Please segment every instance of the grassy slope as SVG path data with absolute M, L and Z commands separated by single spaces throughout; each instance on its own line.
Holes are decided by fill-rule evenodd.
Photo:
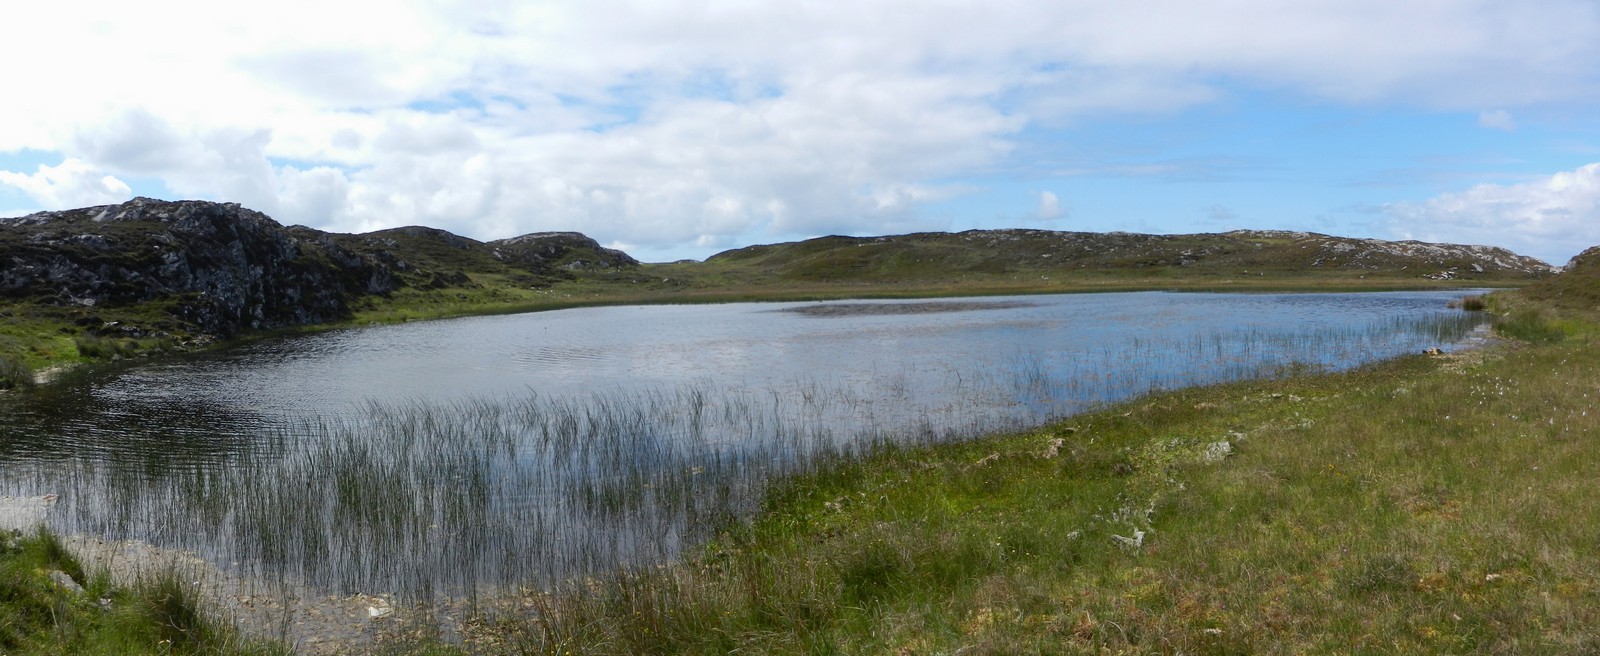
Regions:
M 638 574 L 532 601 L 545 612 L 502 619 L 496 638 L 535 653 L 1204 653 L 1488 652 L 1576 653 L 1600 650 L 1600 562 L 1591 551 L 1600 540 L 1599 460 L 1594 445 L 1600 434 L 1600 335 L 1591 313 L 1558 323 L 1559 340 L 1498 346 L 1464 357 L 1411 357 L 1346 374 L 1240 384 L 1157 395 L 1027 433 L 937 449 L 894 452 L 784 484 L 754 525 L 734 530 L 684 567 Z M 1206 451 L 1224 440 L 1236 451 L 1210 462 Z M 1140 548 L 1120 543 L 1139 529 L 1146 532 Z
M 1145 235 L 1118 233 L 1063 233 L 1026 230 L 957 233 L 921 233 L 878 238 L 826 237 L 799 242 L 748 247 L 718 254 L 699 266 L 747 281 L 907 283 L 1025 281 L 1064 279 L 1111 282 L 1128 279 L 1247 284 L 1249 280 L 1359 279 L 1419 280 L 1453 269 L 1451 276 L 1476 277 L 1485 280 L 1530 280 L 1538 276 L 1495 271 L 1474 272 L 1471 261 L 1454 256 L 1402 255 L 1353 240 L 1282 233 L 1244 233 L 1176 235 Z M 1398 252 L 1413 246 L 1391 244 Z
M 1600 310 L 1600 247 L 1595 247 L 1587 250 L 1573 260 L 1561 275 L 1534 283 L 1519 296 L 1534 302 L 1569 311 L 1594 313 Z
M 122 655 L 131 654 L 266 654 L 287 653 L 282 647 L 245 640 L 223 623 L 205 615 L 194 591 L 176 574 L 154 577 L 131 589 L 112 586 L 108 573 L 86 573 L 58 539 L 45 533 L 24 537 L 0 531 L 0 654 Z M 64 572 L 86 588 L 78 593 L 66 590 L 51 579 L 51 572 Z

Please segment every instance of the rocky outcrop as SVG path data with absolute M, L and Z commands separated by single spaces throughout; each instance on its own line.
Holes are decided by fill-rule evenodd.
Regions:
M 541 232 L 487 243 L 497 260 L 536 266 L 557 266 L 568 269 L 613 268 L 637 266 L 639 262 L 620 250 L 605 248 L 587 236 L 576 232 Z
M 328 240 L 302 238 L 263 214 L 234 204 L 196 201 L 168 202 L 138 197 L 126 203 L 55 212 L 43 212 L 5 221 L 0 276 L 0 295 L 88 307 L 120 306 L 159 301 L 170 302 L 170 313 L 200 331 L 227 336 L 243 330 L 327 322 L 350 316 L 349 301 L 360 295 L 393 291 L 395 282 L 387 269 Z
M 1574 273 L 1579 276 L 1600 277 L 1600 246 L 1595 246 L 1587 249 L 1578 255 L 1573 257 L 1563 269 L 1564 272 Z
M 469 273 L 500 273 L 534 284 L 572 275 L 564 269 L 637 266 L 637 261 L 577 233 L 540 233 L 487 244 L 432 228 L 406 227 L 359 235 L 327 233 L 302 226 L 285 227 L 263 214 L 232 203 L 136 199 L 120 204 L 35 214 L 0 221 L 0 298 L 87 308 L 123 307 L 144 304 L 160 307 L 189 331 L 229 337 L 242 331 L 330 322 L 348 318 L 361 298 L 387 294 L 403 287 L 435 288 L 475 286 Z
M 1313 253 L 1309 266 L 1320 267 L 1377 270 L 1399 266 L 1418 268 L 1420 276 L 1435 279 L 1449 279 L 1481 274 L 1507 274 L 1531 276 L 1553 275 L 1558 269 L 1540 260 L 1516 254 L 1504 248 L 1487 246 L 1431 243 L 1410 240 L 1397 242 L 1372 239 L 1337 237 L 1313 233 L 1272 231 L 1236 231 L 1225 234 L 1253 241 L 1274 240 L 1289 240 L 1295 248 Z

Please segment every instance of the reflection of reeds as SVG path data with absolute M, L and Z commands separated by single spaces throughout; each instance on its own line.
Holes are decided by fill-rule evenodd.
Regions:
M 543 585 L 596 572 L 661 563 L 758 509 L 769 481 L 895 446 L 939 443 L 1026 424 L 1159 389 L 1308 370 L 1333 369 L 1459 340 L 1479 319 L 1457 312 L 1350 328 L 1278 333 L 1251 328 L 1166 341 L 1131 339 L 1120 349 L 1093 354 L 1001 354 L 964 372 L 885 374 L 882 389 L 861 390 L 810 380 L 779 389 L 744 391 L 698 386 L 557 398 L 534 395 L 446 403 L 374 402 L 347 417 L 307 419 L 264 436 L 232 462 L 151 468 L 85 460 L 6 484 L 61 491 L 70 509 L 60 529 L 187 548 L 270 580 L 286 579 L 345 592 L 393 592 L 412 599 L 478 594 L 508 586 Z

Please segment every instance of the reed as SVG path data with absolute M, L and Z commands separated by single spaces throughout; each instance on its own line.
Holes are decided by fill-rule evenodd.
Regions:
M 1468 358 L 1414 357 L 1343 373 L 1231 384 L 1157 394 L 1036 429 L 929 448 L 893 449 L 780 482 L 755 521 L 734 527 L 678 567 L 626 572 L 540 597 L 532 612 L 510 613 L 498 627 L 519 653 L 1549 653 L 1579 653 L 1600 644 L 1592 582 L 1593 561 L 1581 550 L 1597 538 L 1596 503 L 1584 484 L 1597 474 L 1592 445 L 1600 424 L 1593 409 L 1600 355 L 1593 325 L 1561 342 L 1478 353 Z
M 886 375 L 873 390 L 803 379 L 779 389 L 739 390 L 696 385 L 553 398 L 535 393 L 450 402 L 374 401 L 343 416 L 305 418 L 257 436 L 217 461 L 125 461 L 84 458 L 8 470 L 5 483 L 18 490 L 47 489 L 63 494 L 57 529 L 194 551 L 250 579 L 341 594 L 388 593 L 419 608 L 465 601 L 488 608 L 527 589 L 572 593 L 615 572 L 624 577 L 600 607 L 565 594 L 552 612 L 610 618 L 621 607 L 657 622 L 661 631 L 709 631 L 724 621 L 710 615 L 683 619 L 679 595 L 713 595 L 670 565 L 706 550 L 739 549 L 749 526 L 780 521 L 764 513 L 855 475 L 861 465 L 924 449 L 957 449 L 988 434 L 1017 430 L 1156 391 L 1227 381 L 1337 370 L 1462 339 L 1482 322 L 1462 312 L 1341 329 L 1276 333 L 1248 326 L 1170 341 L 1132 340 L 1122 350 L 1069 359 L 1000 351 L 992 362 L 933 376 Z M 952 541 L 937 530 L 877 535 L 840 553 L 838 585 L 856 605 L 887 598 L 906 576 L 933 582 L 983 578 L 1015 551 L 1076 559 L 1067 526 L 997 528 L 1000 546 L 969 536 Z M 716 594 L 753 603 L 754 620 L 789 626 L 826 609 L 809 573 L 818 567 L 773 554 L 758 562 L 708 561 L 706 566 L 734 568 Z M 1097 451 L 1071 461 L 1082 471 L 1113 474 L 1132 460 Z M 551 624 L 555 644 L 589 634 Z M 956 405 L 927 405 L 929 396 L 960 399 Z M 853 497 L 826 500 L 843 508 L 858 501 Z

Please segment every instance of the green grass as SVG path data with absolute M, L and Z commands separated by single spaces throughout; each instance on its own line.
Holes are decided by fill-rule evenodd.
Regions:
M 1600 543 L 1600 500 L 1591 493 L 1600 471 L 1594 443 L 1600 436 L 1600 359 L 1594 324 L 1567 319 L 1560 340 L 1498 347 L 1465 357 L 1411 357 L 1339 375 L 1313 375 L 1160 394 L 1029 432 L 955 445 L 888 450 L 865 461 L 845 462 L 780 483 L 757 520 L 728 530 L 695 557 L 675 566 L 623 573 L 522 600 L 527 609 L 496 614 L 491 636 L 523 653 L 1578 653 L 1600 648 L 1600 588 L 1592 545 Z
M 530 653 L 713 653 L 1448 652 L 1579 652 L 1600 649 L 1600 597 L 1588 545 L 1596 544 L 1592 399 L 1600 388 L 1593 324 L 1540 302 L 1501 305 L 1498 329 L 1530 345 L 1492 350 L 1481 363 L 1415 357 L 1336 376 L 1311 375 L 1157 395 L 1037 430 L 947 446 L 885 449 L 865 460 L 847 460 L 778 482 L 755 521 L 733 525 L 682 563 L 578 581 L 514 601 L 518 610 L 486 608 L 469 636 L 486 649 Z M 731 266 L 652 265 L 533 288 L 511 277 L 479 276 L 465 286 L 406 291 L 369 302 L 357 321 L 390 321 L 614 303 L 965 295 L 1161 289 L 1233 290 L 1418 288 L 1417 280 L 1295 275 L 1256 278 L 1119 272 L 1048 277 L 978 262 L 957 280 L 933 280 L 914 256 L 819 261 L 795 275 Z M 90 581 L 90 594 L 114 599 L 111 614 L 48 588 L 47 568 L 69 568 L 64 557 L 26 539 L 0 557 L 0 627 L 0 651 L 24 653 L 217 653 L 253 649 L 191 613 L 198 603 L 176 578 L 118 592 L 102 577 Z M 125 343 L 81 339 L 82 328 L 117 319 L 106 310 L 14 308 L 0 332 L 0 374 L 20 380 L 40 365 L 124 354 Z M 427 640 L 390 646 L 393 653 L 450 649 Z M 843 273 L 854 267 L 888 282 L 862 283 Z M 1224 441 L 1233 454 L 1212 460 Z
M 162 546 L 210 554 L 250 577 L 295 581 L 341 595 L 385 590 L 402 603 L 428 603 L 442 596 L 493 596 L 506 586 L 539 585 L 631 564 L 671 562 L 735 520 L 750 517 L 768 480 L 886 447 L 973 439 L 1024 419 L 1007 405 L 1018 400 L 1121 398 L 1157 384 L 1100 376 L 1113 362 L 1087 352 L 1069 365 L 1016 355 L 978 363 L 908 392 L 906 377 L 889 375 L 882 387 L 839 386 L 825 381 L 792 381 L 753 391 L 694 385 L 550 397 L 530 393 L 450 402 L 375 402 L 342 417 L 308 417 L 233 452 L 225 466 L 173 465 L 159 458 L 132 477 L 123 463 L 83 462 L 66 473 L 46 473 L 28 485 L 76 500 L 76 530 L 109 537 L 159 536 Z M 1355 353 L 1391 348 L 1402 335 L 1416 340 L 1408 352 L 1451 341 L 1483 320 L 1440 307 L 1437 316 L 1340 329 L 1230 335 L 1226 331 L 1127 344 L 1115 360 L 1172 372 L 1163 384 L 1177 384 L 1184 372 L 1207 372 L 1207 380 L 1261 375 L 1263 358 L 1310 361 L 1349 349 Z M 1058 411 L 1082 407 L 1064 400 Z
M 157 353 L 195 346 L 179 321 L 170 315 L 171 301 L 116 308 L 65 307 L 25 302 L 0 304 L 0 389 L 30 385 L 35 372 L 62 365 L 68 366 Z M 108 324 L 119 329 L 113 332 L 106 329 Z
M 103 359 L 110 360 L 159 353 L 172 347 L 171 339 L 157 338 L 134 338 L 101 336 L 90 334 L 80 334 L 73 337 L 74 346 L 81 357 L 89 359 Z
M 173 571 L 163 571 L 131 587 L 116 587 L 105 572 L 87 572 L 59 539 L 43 531 L 29 535 L 0 532 L 0 654 L 70 654 L 74 655 L 171 654 L 286 654 L 288 650 L 277 645 L 244 639 L 228 624 L 209 614 L 192 584 Z M 51 577 L 67 574 L 84 589 L 79 591 L 68 590 Z
M 1153 235 L 1069 233 L 1029 230 L 1002 230 L 949 233 L 923 233 L 882 237 L 825 237 L 798 242 L 755 246 L 721 253 L 694 267 L 749 280 L 780 280 L 792 282 L 920 283 L 1073 279 L 1133 279 L 1197 281 L 1231 284 L 1249 280 L 1390 278 L 1418 281 L 1436 277 L 1470 277 L 1485 285 L 1496 281 L 1524 284 L 1540 276 L 1495 270 L 1485 272 L 1468 261 L 1421 261 L 1339 238 L 1306 236 L 1302 239 L 1238 234 Z

